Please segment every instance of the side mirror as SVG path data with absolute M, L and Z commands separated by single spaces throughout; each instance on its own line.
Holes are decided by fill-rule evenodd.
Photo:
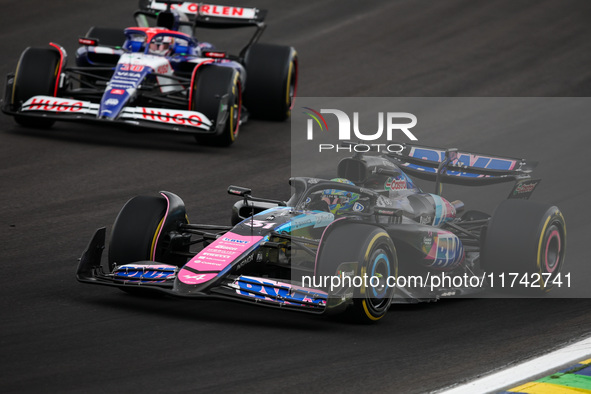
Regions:
M 78 41 L 80 45 L 91 46 L 98 46 L 99 44 L 99 40 L 95 38 L 81 37 L 79 37 Z
M 401 175 L 401 172 L 392 169 L 378 168 L 377 171 L 378 174 L 386 175 L 392 177 L 397 177 Z
M 228 187 L 228 192 L 229 194 L 238 196 L 243 197 L 247 195 L 251 195 L 252 191 L 251 189 L 238 186 L 232 186 L 232 185 Z

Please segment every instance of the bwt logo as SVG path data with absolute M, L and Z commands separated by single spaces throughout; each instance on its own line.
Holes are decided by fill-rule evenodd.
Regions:
M 321 130 L 328 129 L 326 121 L 321 114 L 329 113 L 335 115 L 339 124 L 339 128 L 338 132 L 339 140 L 351 140 L 351 130 L 357 138 L 364 141 L 373 141 L 378 139 L 383 135 L 384 129 L 384 117 L 387 121 L 386 130 L 386 136 L 389 141 L 393 140 L 393 131 L 397 130 L 402 132 L 411 140 L 416 141 L 418 140 L 409 129 L 417 125 L 417 117 L 411 113 L 401 112 L 389 112 L 384 116 L 383 112 L 378 112 L 378 131 L 373 134 L 364 134 L 360 131 L 359 124 L 359 112 L 353 112 L 353 127 L 351 127 L 351 122 L 349 117 L 345 112 L 335 109 L 321 109 L 320 113 L 308 107 L 303 108 L 313 113 L 303 112 L 313 118 L 308 120 L 307 133 L 307 140 L 313 140 L 313 120 L 320 126 Z M 411 121 L 407 123 L 395 123 L 394 119 L 407 119 Z
M 394 132 L 401 132 L 412 141 L 418 141 L 416 137 L 409 129 L 413 128 L 417 123 L 417 117 L 411 113 L 403 112 L 378 112 L 378 130 L 374 133 L 362 133 L 359 126 L 359 112 L 353 112 L 353 123 L 345 112 L 337 109 L 321 109 L 320 112 L 308 107 L 303 107 L 306 111 L 303 113 L 311 117 L 307 121 L 307 140 L 314 140 L 314 121 L 318 125 L 321 131 L 328 131 L 328 126 L 326 121 L 322 114 L 332 114 L 336 116 L 338 123 L 338 141 L 350 141 L 355 139 L 362 141 L 375 141 L 381 138 L 385 132 L 387 141 L 393 141 L 394 137 Z M 377 148 L 379 152 L 382 147 L 391 152 L 400 152 L 403 146 L 399 144 L 385 145 L 387 144 L 358 144 L 352 147 L 355 152 L 365 152 Z M 319 144 L 319 151 L 336 149 L 336 151 L 343 150 L 351 151 L 351 146 L 344 147 L 336 146 L 329 144 Z M 407 122 L 400 122 L 401 119 L 406 119 Z

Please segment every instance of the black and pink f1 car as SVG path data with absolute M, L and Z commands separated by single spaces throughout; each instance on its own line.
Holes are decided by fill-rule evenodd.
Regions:
M 159 292 L 180 297 L 195 298 L 214 297 L 319 314 L 346 312 L 363 321 L 380 320 L 393 302 L 403 303 L 435 300 L 443 297 L 467 295 L 488 290 L 507 272 L 526 277 L 532 289 L 542 294 L 558 283 L 566 252 L 566 231 L 564 218 L 557 207 L 527 200 L 540 180 L 529 177 L 535 164 L 520 159 L 483 155 L 406 144 L 403 152 L 383 154 L 359 153 L 339 161 L 335 180 L 295 177 L 289 180 L 295 192 L 287 202 L 253 197 L 250 189 L 231 186 L 228 193 L 242 198 L 232 208 L 232 226 L 189 224 L 183 201 L 173 193 L 163 192 L 156 196 L 138 196 L 128 201 L 118 215 L 111 231 L 107 262 L 101 263 L 107 229 L 98 229 L 79 262 L 77 277 L 80 282 L 113 286 L 132 293 Z M 438 193 L 427 193 L 418 188 L 412 176 L 435 181 L 437 192 L 442 184 L 487 185 L 503 182 L 515 182 L 508 199 L 501 202 L 492 215 L 476 210 L 465 210 L 462 201 L 448 201 Z M 427 278 L 465 278 L 469 275 L 475 282 L 439 281 L 436 286 Z M 418 280 L 401 282 L 403 277 Z
M 256 43 L 265 28 L 266 11 L 254 8 L 231 7 L 167 0 L 161 2 L 140 0 L 140 9 L 134 13 L 138 26 L 121 29 L 93 27 L 79 42 L 75 67 L 68 66 L 66 51 L 59 44 L 51 43 L 48 48 L 27 48 L 22 54 L 15 72 L 8 75 L 2 111 L 15 117 L 16 122 L 24 126 L 49 127 L 57 120 L 116 124 L 144 129 L 193 134 L 198 142 L 216 145 L 230 145 L 237 138 L 239 127 L 250 116 L 283 121 L 289 117 L 296 91 L 298 71 L 297 53 L 292 47 Z M 256 27 L 254 35 L 238 55 L 231 55 L 195 38 L 192 33 L 197 28 L 229 28 Z

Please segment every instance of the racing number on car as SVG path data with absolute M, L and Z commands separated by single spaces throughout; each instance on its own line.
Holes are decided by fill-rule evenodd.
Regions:
M 142 65 L 133 65 L 124 63 L 120 65 L 120 70 L 122 71 L 126 71 L 141 72 L 144 68 L 144 66 Z
M 275 222 L 269 222 L 258 220 L 248 220 L 245 224 L 250 227 L 256 228 L 260 227 L 264 229 L 269 229 L 273 228 L 276 224 Z

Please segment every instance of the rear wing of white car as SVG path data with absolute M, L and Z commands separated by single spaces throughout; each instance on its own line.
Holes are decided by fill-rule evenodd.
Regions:
M 136 21 L 138 14 L 150 17 L 165 19 L 160 14 L 164 12 L 173 13 L 179 15 L 182 23 L 182 19 L 195 27 L 218 28 L 229 28 L 251 26 L 257 26 L 263 23 L 267 13 L 267 10 L 255 8 L 198 3 L 174 0 L 145 0 L 140 3 L 140 10 L 136 11 Z
M 265 9 L 197 3 L 175 0 L 141 0 L 139 9 L 133 14 L 138 26 L 143 27 L 157 26 L 179 31 L 193 36 L 196 28 L 219 29 L 250 27 L 256 27 L 255 33 L 240 53 L 243 54 L 250 46 L 258 41 L 266 26 L 264 22 L 267 13 Z

